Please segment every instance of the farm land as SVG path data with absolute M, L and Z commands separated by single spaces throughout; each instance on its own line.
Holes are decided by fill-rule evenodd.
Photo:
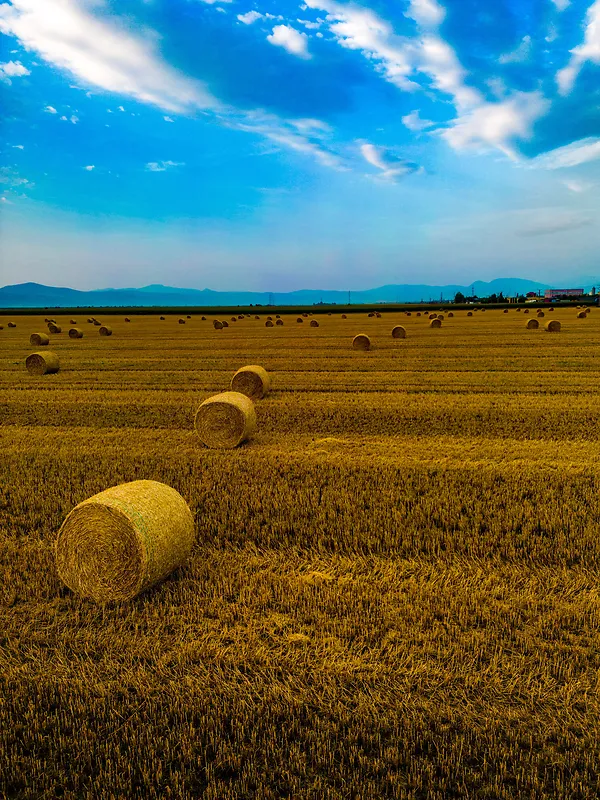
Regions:
M 109 338 L 75 314 L 84 339 L 68 339 L 70 314 L 54 316 L 63 332 L 49 337 L 62 365 L 58 374 L 32 377 L 25 368 L 31 332 L 46 331 L 45 314 L 1 317 L 0 352 L 0 796 L 18 800 L 104 798 L 306 799 L 591 798 L 600 797 L 600 310 L 578 320 L 575 309 L 555 309 L 533 330 L 525 330 L 526 315 L 513 309 L 446 313 L 441 329 L 431 329 L 426 315 L 320 312 L 297 324 L 298 312 L 281 314 L 285 324 L 265 329 L 266 310 L 233 322 L 229 313 L 195 312 L 181 325 L 174 314 L 97 314 L 114 332 Z M 165 581 L 128 603 L 92 604 L 63 587 L 55 571 L 53 544 L 63 519 L 76 504 L 105 488 L 142 478 L 163 482 L 181 492 L 195 516 L 197 540 L 190 562 Z M 271 375 L 272 391 L 256 404 L 258 427 L 253 439 L 233 451 L 203 448 L 193 429 L 194 412 L 204 399 L 228 388 L 232 373 L 245 364 L 261 364 Z M 371 338 L 370 352 L 352 351 L 352 338 L 362 332 Z M 559 334 L 542 329 L 550 317 L 563 323 Z M 394 325 L 406 328 L 406 339 L 391 339 Z M 214 330 L 212 319 L 228 319 L 228 329 Z

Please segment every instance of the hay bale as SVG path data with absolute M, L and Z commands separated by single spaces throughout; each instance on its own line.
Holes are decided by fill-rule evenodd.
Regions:
M 526 324 L 526 328 L 530 330 L 539 328 L 539 323 L 537 319 L 535 318 L 530 318 Z
M 94 320 L 92 318 L 88 318 L 87 321 L 88 324 L 93 324 Z
M 202 316 L 201 319 L 202 321 L 206 321 L 207 318 L 204 316 Z
M 435 313 L 430 313 L 428 317 L 429 320 L 433 320 L 437 318 L 437 314 Z
M 437 319 L 441 320 L 442 322 L 444 319 L 444 315 L 442 314 L 438 314 Z
M 270 378 L 266 370 L 262 367 L 258 365 L 249 365 L 241 368 L 235 373 L 231 381 L 230 387 L 231 391 L 240 393 L 254 400 L 261 399 L 270 391 Z
M 552 307 L 551 306 L 548 310 L 548 312 L 554 312 L 554 308 Z
M 376 318 L 381 318 L 381 313 L 377 312 L 375 314 Z
M 224 319 L 221 323 L 223 328 L 228 328 L 229 326 L 228 322 L 225 320 Z
M 279 319 L 276 319 L 276 323 L 274 323 L 278 326 L 282 326 L 284 324 L 282 319 L 281 318 L 277 318 Z
M 374 312 L 369 312 L 368 315 L 369 318 L 371 318 L 375 316 Z
M 232 318 L 231 316 L 231 322 L 235 322 L 237 321 L 237 317 L 233 316 Z
M 310 327 L 319 327 L 319 323 L 318 321 L 313 319 L 313 320 L 310 321 Z
M 281 318 L 279 314 L 276 314 L 276 319 L 280 319 Z
M 37 375 L 52 374 L 58 372 L 60 367 L 58 356 L 54 353 L 50 351 L 44 352 L 36 352 L 29 355 L 26 360 L 26 370 L 32 375 Z
M 301 315 L 305 318 L 308 318 L 308 313 L 304 313 Z
M 517 307 L 516 310 L 516 312 L 521 312 L 521 308 L 519 307 Z
M 244 319 L 244 315 L 238 315 L 238 319 L 240 320 Z
M 102 336 L 111 336 L 112 334 L 112 330 L 113 329 L 108 326 L 104 325 L 100 327 L 99 331 L 99 335 Z
M 54 323 L 50 322 L 49 324 L 48 322 L 48 329 L 50 333 L 55 334 L 59 334 L 62 332 L 62 328 Z
M 354 350 L 365 351 L 369 351 L 371 346 L 370 338 L 365 334 L 357 334 L 353 339 L 352 346 Z
M 194 426 L 196 431 L 204 445 L 211 448 L 226 449 L 232 449 L 253 436 L 256 428 L 256 416 L 253 401 L 241 392 L 229 391 L 210 397 L 201 404 L 195 415 Z
M 529 314 L 529 309 L 524 309 L 523 313 L 525 314 Z
M 393 339 L 402 339 L 406 338 L 406 329 L 402 326 L 398 325 L 393 328 L 391 334 Z
M 183 318 L 179 318 L 178 321 L 179 324 L 185 324 L 185 320 Z
M 503 312 L 503 313 L 507 314 L 508 313 L 508 309 L 504 309 Z
M 94 320 L 94 325 L 100 327 L 102 326 L 100 322 L 98 320 Z
M 71 319 L 69 324 L 72 325 L 77 325 L 77 320 Z
M 186 317 L 187 319 L 191 319 L 191 315 L 187 315 Z
M 554 319 L 547 322 L 545 326 L 545 330 L 549 332 L 560 332 L 561 328 L 561 324 L 559 320 Z
M 579 311 L 577 314 L 577 318 L 582 319 L 586 319 L 587 317 L 587 315 L 585 311 Z M 9 324 L 10 326 L 10 323 Z
M 442 320 L 439 318 L 435 318 L 430 320 L 429 325 L 430 328 L 441 328 L 442 324 Z
M 347 315 L 346 314 L 342 314 L 341 317 L 343 319 L 347 319 Z
M 537 312 L 537 317 L 539 318 L 543 318 L 545 317 L 545 313 L 543 311 L 539 310 Z
M 272 316 L 267 316 L 267 320 L 270 321 L 272 321 L 273 317 L 272 319 Z
M 16 324 L 12 322 L 8 322 L 7 328 L 16 328 Z
M 219 330 L 221 330 L 223 326 L 222 327 L 222 323 L 218 320 L 213 320 L 213 325 L 214 329 Z
M 255 315 L 254 319 L 256 320 L 260 320 L 260 316 L 256 315 Z
M 131 322 L 130 318 L 127 318 L 127 317 L 123 320 L 127 323 L 130 323 Z
M 160 316 L 160 320 L 163 321 L 165 320 L 165 317 L 164 316 Z
M 4 330 L 4 326 L 0 325 L 0 330 Z
M 43 333 L 32 333 L 29 341 L 31 345 L 40 346 L 44 346 L 49 344 L 49 338 L 47 334 Z
M 467 313 L 467 317 L 471 317 L 473 316 L 473 312 L 472 311 L 468 311 Z
M 186 502 L 175 489 L 153 480 L 138 480 L 107 489 L 78 504 L 66 517 L 59 531 L 55 546 L 55 556 L 58 575 L 65 585 L 77 594 L 97 602 L 131 599 L 160 581 L 186 562 L 191 552 L 195 538 L 194 518 Z
M 416 315 L 417 317 L 421 317 L 421 312 L 417 312 Z
M 450 313 L 449 311 L 447 315 L 448 317 L 449 318 L 453 318 L 454 314 L 451 310 Z
M 406 316 L 411 316 L 411 312 L 409 311 L 407 311 L 406 314 Z
M 302 317 L 298 317 L 296 321 L 298 323 L 303 323 L 303 319 Z
M 79 339 L 83 338 L 83 333 L 80 329 L 76 328 L 71 328 L 69 331 L 69 338 L 74 339 Z
M 265 323 L 265 327 L 271 328 L 269 327 L 274 327 L 272 320 L 268 319 L 267 319 Z

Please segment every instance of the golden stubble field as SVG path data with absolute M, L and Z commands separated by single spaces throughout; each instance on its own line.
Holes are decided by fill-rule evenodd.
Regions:
M 0 318 L 0 727 L 0 795 L 12 798 L 211 798 L 579 798 L 598 798 L 600 747 L 600 309 L 579 321 L 573 308 L 545 315 L 562 321 L 560 334 L 526 330 L 522 311 L 457 312 L 436 331 L 425 317 L 384 312 L 381 318 L 316 314 L 318 329 L 284 314 L 284 326 L 265 329 L 266 312 L 214 331 L 209 312 L 178 325 L 179 315 L 97 316 L 114 330 L 110 338 L 76 315 L 85 338 L 69 340 L 69 315 L 55 317 L 64 331 L 49 338 L 62 363 L 59 374 L 32 378 L 24 368 L 30 332 L 45 331 L 44 316 Z M 161 481 L 180 491 L 195 515 L 198 540 L 189 565 L 131 603 L 96 605 L 80 599 L 61 585 L 55 573 L 52 546 L 60 524 L 75 504 L 107 487 L 142 477 Z M 233 451 L 213 451 L 198 444 L 192 418 L 201 400 L 228 387 L 233 372 L 244 364 L 262 364 L 272 376 L 273 391 L 256 405 L 259 428 L 253 441 Z M 371 352 L 353 352 L 350 340 L 361 331 L 371 336 Z M 405 341 L 390 338 L 396 323 L 407 328 Z

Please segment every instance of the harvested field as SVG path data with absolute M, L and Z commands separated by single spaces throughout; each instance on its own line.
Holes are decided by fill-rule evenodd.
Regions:
M 559 336 L 526 331 L 521 315 L 488 309 L 484 315 L 457 311 L 432 335 L 427 314 L 319 314 L 320 328 L 294 324 L 299 314 L 282 315 L 282 327 L 243 317 L 224 332 L 196 316 L 182 329 L 175 314 L 159 327 L 156 311 L 126 324 L 122 316 L 101 313 L 113 336 L 54 337 L 51 348 L 60 357 L 60 372 L 39 377 L 26 371 L 30 332 L 43 328 L 43 315 L 14 317 L 18 328 L 0 332 L 0 795 L 11 798 L 123 798 L 367 798 L 595 798 L 598 794 L 600 632 L 600 313 L 580 322 L 572 309 L 556 309 L 551 316 L 562 324 Z M 58 529 L 74 506 L 111 486 L 141 479 L 163 482 L 181 493 L 196 521 L 196 543 L 189 562 L 160 584 L 124 603 L 97 605 L 74 594 L 57 578 L 53 548 Z M 193 416 L 204 399 L 228 389 L 232 376 L 242 364 L 261 364 L 273 378 L 272 391 L 255 404 L 257 427 L 251 440 L 230 451 L 199 445 Z M 372 351 L 356 352 L 350 345 L 358 332 L 370 336 Z M 389 334 L 399 324 L 407 331 L 401 346 Z M 57 324 L 67 330 L 70 317 L 57 315 Z

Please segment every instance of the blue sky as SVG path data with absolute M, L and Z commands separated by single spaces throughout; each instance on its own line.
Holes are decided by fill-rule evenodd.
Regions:
M 0 285 L 30 281 L 86 289 L 164 284 L 184 287 L 282 291 L 305 288 L 360 290 L 388 283 L 468 283 L 500 277 L 524 277 L 558 285 L 600 278 L 600 0 L 371 0 L 352 4 L 341 0 L 256 0 L 15 0 L 0 3 L 0 101 L 4 111 L 0 174 Z

